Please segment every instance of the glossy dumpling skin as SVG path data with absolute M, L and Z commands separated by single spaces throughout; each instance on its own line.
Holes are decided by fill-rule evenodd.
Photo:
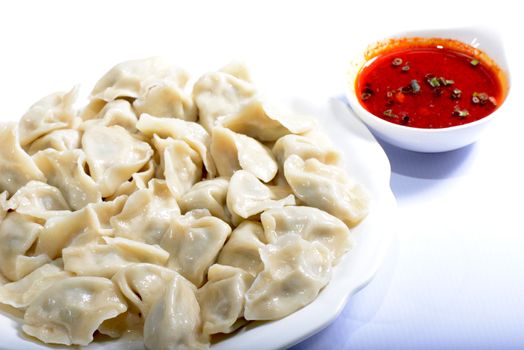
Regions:
M 267 243 L 262 225 L 258 222 L 246 220 L 239 224 L 232 232 L 230 237 L 222 249 L 217 260 L 219 264 L 237 267 L 255 276 L 263 269 L 263 264 L 260 256 L 259 249 L 265 247 Z
M 48 148 L 54 149 L 58 151 L 64 151 L 69 150 L 76 149 L 80 148 L 81 131 L 76 129 L 62 129 L 58 130 L 55 130 L 39 138 L 32 142 L 27 150 L 28 154 L 33 155 L 38 152 L 44 150 Z
M 214 160 L 218 173 L 222 176 L 231 177 L 235 171 L 242 169 L 249 171 L 258 178 L 265 182 L 271 181 L 276 175 L 278 168 L 277 164 L 273 155 L 269 149 L 261 143 L 254 139 L 244 135 L 236 133 L 228 129 L 220 127 L 215 127 L 212 132 L 211 147 L 211 154 Z
M 230 212 L 236 214 L 242 218 L 246 219 L 263 211 L 268 209 L 282 207 L 288 205 L 295 205 L 295 197 L 284 189 L 276 186 L 268 186 L 259 181 L 252 173 L 243 170 L 239 170 L 231 177 L 227 195 L 227 205 Z
M 57 260 L 55 261 L 41 266 L 30 273 L 21 279 L 15 282 L 8 283 L 0 287 L 0 303 L 7 304 L 20 309 L 25 309 L 37 298 L 39 294 L 43 292 L 57 281 L 73 276 L 69 272 L 63 271 L 61 264 Z
M 110 219 L 110 224 L 114 231 L 115 236 L 127 238 L 152 244 L 158 244 L 170 226 L 171 220 L 180 214 L 180 210 L 176 201 L 166 185 L 165 181 L 155 179 L 150 181 L 147 188 L 138 190 L 130 195 L 125 204 L 121 212 Z
M 42 136 L 54 130 L 72 128 L 75 124 L 76 113 L 73 106 L 78 94 L 78 88 L 76 87 L 66 93 L 55 93 L 45 97 L 40 100 L 33 105 L 29 109 L 20 120 L 19 126 L 20 142 L 23 146 L 27 145 Z
M 310 242 L 293 233 L 279 237 L 276 242 L 268 245 L 260 250 L 261 258 L 264 264 L 264 270 L 258 275 L 245 296 L 246 301 L 244 315 L 246 320 L 272 320 L 281 318 L 294 312 L 313 301 L 317 296 L 320 290 L 329 282 L 331 275 L 331 256 L 327 248 L 317 242 Z
M 209 150 L 211 138 L 207 131 L 199 124 L 194 122 L 169 118 L 161 118 L 147 114 L 142 114 L 137 124 L 137 128 L 145 135 L 151 138 L 155 133 L 158 138 L 171 138 L 175 140 L 183 141 L 198 154 L 210 177 L 214 177 L 216 172 L 215 166 Z
M 157 169 L 157 177 L 164 178 L 169 189 L 173 196 L 178 199 L 184 194 L 196 183 L 202 178 L 203 163 L 198 153 L 191 148 L 188 144 L 183 141 L 170 138 L 163 139 L 154 134 L 153 143 L 160 157 L 160 165 Z
M 108 102 L 122 97 L 126 97 L 131 99 L 135 99 L 139 97 L 141 92 L 153 83 L 165 79 L 176 82 L 183 85 L 187 82 L 188 76 L 186 72 L 182 70 L 174 68 L 170 63 L 163 59 L 158 57 L 145 58 L 147 59 L 132 60 L 119 63 L 109 70 L 96 84 L 91 93 L 92 100 L 100 100 Z
M 97 330 L 101 334 L 108 336 L 112 338 L 117 338 L 124 337 L 128 339 L 141 339 L 144 321 L 138 314 L 128 311 L 124 312 L 113 318 L 105 320 L 101 323 Z
M 13 194 L 21 187 L 31 180 L 46 181 L 46 177 L 35 164 L 29 155 L 21 148 L 19 140 L 17 124 L 13 123 L 0 123 L 0 143 L 3 145 L 0 148 L 0 172 L 3 176 L 0 176 L 0 192 L 7 191 Z
M 111 201 L 107 201 L 89 205 L 80 210 L 54 216 L 47 220 L 39 236 L 35 250 L 35 254 L 44 254 L 53 259 L 61 256 L 63 249 L 71 245 L 79 245 L 88 244 L 102 241 L 102 236 L 113 235 L 109 222 L 109 218 L 117 214 L 122 210 L 123 204 L 126 198 L 123 196 Z
M 38 240 L 42 231 L 42 226 L 36 222 L 32 217 L 15 212 L 9 212 L 0 223 L 0 270 L 4 276 L 12 281 L 16 281 L 22 278 L 42 265 L 50 261 L 49 255 L 37 252 L 31 255 L 30 249 Z
M 209 338 L 202 334 L 202 322 L 200 314 L 200 308 L 195 294 L 196 290 L 194 286 L 180 275 L 176 274 L 166 285 L 165 291 L 163 295 L 152 307 L 146 319 L 144 327 L 144 342 L 147 349 L 152 350 L 209 349 Z
M 110 278 L 117 272 L 124 267 L 131 264 L 140 262 L 160 265 L 164 265 L 167 261 L 169 257 L 168 253 L 157 245 L 150 245 L 145 243 L 119 237 L 102 237 L 103 243 L 98 243 L 75 245 L 68 246 L 62 250 L 62 255 L 64 262 L 64 269 L 80 276 L 97 276 Z
M 122 183 L 128 180 L 132 175 L 143 167 L 153 155 L 153 150 L 146 142 L 140 141 L 133 137 L 123 128 L 119 126 L 112 126 L 108 127 L 95 125 L 88 128 L 84 133 L 82 140 L 82 145 L 86 156 L 86 160 L 89 167 L 91 177 L 95 180 L 102 197 L 112 196 Z
M 121 184 L 112 196 L 108 197 L 107 199 L 111 200 L 118 197 L 122 195 L 130 195 L 140 189 L 147 189 L 149 181 L 153 178 L 155 171 L 155 163 L 152 158 L 146 165 L 137 172 L 132 175 L 131 178 Z
M 231 227 L 223 221 L 210 215 L 209 211 L 201 209 L 189 212 L 182 216 L 173 219 L 170 228 L 164 235 L 160 243 L 161 246 L 171 254 L 168 263 L 168 267 L 174 269 L 198 287 L 202 285 L 207 271 L 208 267 L 214 263 L 220 250 L 231 232 Z
M 47 343 L 71 345 L 88 345 L 93 339 L 93 334 L 104 320 L 113 318 L 127 310 L 127 305 L 115 286 L 110 280 L 99 277 L 70 277 L 56 282 L 37 297 L 27 309 L 24 318 L 24 324 L 22 328 L 25 333 Z
M 196 107 L 190 93 L 186 93 L 185 85 L 186 81 L 178 82 L 174 82 L 167 79 L 154 82 L 145 87 L 143 87 L 139 97 L 134 101 L 133 106 L 138 114 L 148 113 L 159 117 L 170 118 L 175 118 L 190 121 L 196 121 L 198 116 Z
M 222 177 L 212 179 L 201 181 L 197 183 L 187 192 L 182 196 L 178 202 L 183 213 L 196 209 L 207 209 L 214 216 L 226 222 L 231 223 L 231 215 L 226 205 L 226 199 L 229 183 L 229 179 Z
M 174 270 L 154 264 L 144 263 L 138 263 L 129 265 L 121 269 L 113 276 L 112 280 L 118 287 L 130 304 L 130 310 L 141 314 L 141 318 L 146 318 L 153 304 L 162 297 L 169 283 L 177 274 Z
M 193 90 L 193 98 L 198 108 L 199 114 L 199 123 L 209 132 L 226 117 L 236 113 L 256 95 L 256 91 L 254 85 L 246 81 L 226 72 L 211 72 L 202 75 L 194 85 Z
M 69 245 L 78 237 L 85 234 L 92 234 L 98 236 L 102 228 L 95 210 L 90 206 L 83 208 L 83 209 L 60 215 L 54 216 L 48 219 L 45 224 L 39 235 L 35 250 L 36 254 L 44 254 L 53 259 L 61 256 L 62 249 Z
M 287 111 L 279 111 L 278 109 L 263 102 L 257 98 L 253 98 L 236 112 L 227 117 L 222 120 L 221 125 L 238 133 L 244 134 L 264 142 L 272 142 L 287 134 L 300 134 L 312 129 L 314 125 L 313 119 L 309 117 L 294 114 Z
M 83 116 L 84 122 L 80 127 L 85 130 L 94 125 L 105 126 L 119 126 L 125 129 L 131 133 L 135 133 L 136 131 L 137 116 L 130 102 L 122 99 L 111 101 L 105 104 L 105 102 L 101 104 L 102 108 L 99 110 L 92 111 L 92 114 L 87 113 L 85 109 Z
M 289 156 L 296 155 L 304 160 L 314 158 L 325 164 L 334 165 L 340 164 L 340 154 L 329 145 L 322 143 L 321 140 L 316 140 L 315 138 L 299 135 L 286 135 L 277 140 L 272 150 L 279 164 L 282 166 Z
M 324 164 L 313 158 L 305 160 L 296 155 L 290 155 L 284 163 L 284 172 L 285 178 L 296 196 L 304 203 L 309 206 L 316 207 L 333 215 L 345 222 L 349 227 L 353 227 L 363 220 L 367 214 L 368 210 L 368 198 L 363 188 L 353 183 L 342 169 L 338 167 Z
M 8 199 L 7 201 L 8 195 L 9 195 L 7 191 L 4 191 L 0 193 L 0 224 L 5 217 L 9 208 L 8 207 Z
M 288 206 L 282 208 L 272 209 L 268 210 L 261 214 L 261 220 L 267 241 L 273 243 L 277 241 L 278 237 L 291 233 L 300 235 L 303 239 L 314 242 L 318 242 L 324 245 L 333 255 L 334 262 L 338 259 L 351 248 L 351 241 L 350 232 L 346 224 L 337 218 L 317 208 L 302 206 Z
M 58 189 L 45 183 L 38 181 L 30 181 L 16 192 L 9 200 L 7 204 L 9 209 L 14 210 L 19 213 L 34 217 L 35 218 L 45 220 L 53 216 L 63 214 L 69 212 L 69 207 L 62 194 Z
M 210 267 L 208 273 L 208 282 L 197 291 L 197 297 L 200 305 L 203 324 L 203 330 L 204 334 L 231 333 L 244 323 L 238 319 L 243 316 L 244 302 L 244 295 L 251 284 L 253 280 L 253 276 L 241 269 L 229 266 L 215 264 Z
M 114 233 L 111 226 L 110 221 L 111 218 L 117 215 L 122 211 L 128 196 L 122 195 L 111 200 L 106 200 L 101 202 L 88 205 L 88 210 L 92 212 L 93 222 L 93 229 L 102 236 L 109 236 L 113 237 Z
M 52 149 L 47 149 L 34 154 L 33 159 L 36 164 L 48 179 L 47 183 L 59 189 L 62 193 L 68 204 L 71 209 L 76 210 L 84 208 L 87 204 L 101 201 L 101 194 L 96 183 L 85 171 L 86 159 L 85 153 L 79 149 L 64 151 L 60 152 Z

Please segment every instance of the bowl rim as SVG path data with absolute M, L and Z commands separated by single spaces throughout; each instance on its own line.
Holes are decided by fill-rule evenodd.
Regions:
M 356 94 L 355 83 L 363 66 L 375 58 L 365 59 L 363 53 L 367 50 L 365 49 L 361 52 L 359 52 L 359 56 L 350 60 L 349 67 L 346 73 L 346 96 L 351 107 L 362 119 L 368 119 L 389 128 L 404 132 L 434 134 L 457 131 L 468 128 L 482 125 L 489 122 L 503 109 L 510 94 L 511 88 L 511 75 L 508 66 L 504 67 L 497 61 L 493 59 L 482 50 L 482 52 L 492 59 L 497 65 L 506 78 L 506 92 L 503 100 L 499 107 L 490 114 L 480 119 L 464 124 L 439 128 L 422 128 L 403 125 L 390 122 L 381 118 L 370 112 L 361 105 Z M 371 43 L 367 47 L 377 43 L 396 38 L 420 38 L 422 33 L 430 33 L 435 32 L 435 36 L 428 36 L 424 35 L 423 38 L 451 39 L 472 47 L 472 45 L 462 40 L 455 37 L 438 34 L 443 31 L 459 31 L 490 32 L 500 37 L 497 30 L 493 28 L 484 26 L 466 26 L 464 27 L 436 28 L 430 29 L 417 29 L 407 30 L 383 37 Z M 351 77 L 355 65 L 358 66 L 357 72 Z M 504 47 L 502 41 L 499 46 Z M 366 124 L 369 122 L 365 120 Z

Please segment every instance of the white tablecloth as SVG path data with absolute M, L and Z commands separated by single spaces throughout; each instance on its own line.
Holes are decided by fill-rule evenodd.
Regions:
M 487 349 L 524 348 L 524 203 L 524 135 L 522 72 L 524 63 L 522 44 L 523 23 L 521 10 L 508 1 L 432 1 L 404 1 L 319 2 L 315 4 L 300 2 L 197 1 L 193 2 L 127 1 L 19 1 L 0 5 L 0 89 L 2 118 L 18 118 L 33 101 L 55 90 L 65 90 L 80 81 L 87 92 L 96 79 L 115 63 L 126 59 L 163 55 L 195 71 L 215 69 L 233 59 L 242 59 L 252 66 L 259 84 L 271 93 L 322 99 L 343 94 L 347 60 L 364 44 L 400 30 L 485 24 L 497 28 L 505 39 L 512 76 L 512 87 L 505 112 L 477 143 L 455 152 L 431 155 L 406 152 L 384 144 L 392 165 L 391 185 L 398 201 L 398 226 L 391 226 L 391 233 L 397 237 L 377 276 L 368 286 L 353 297 L 337 321 L 320 333 L 298 345 L 296 349 Z

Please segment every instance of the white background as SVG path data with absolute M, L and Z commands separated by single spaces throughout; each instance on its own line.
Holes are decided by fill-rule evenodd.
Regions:
M 392 165 L 392 188 L 399 202 L 398 225 L 390 228 L 397 238 L 375 280 L 351 300 L 339 319 L 329 328 L 298 346 L 302 349 L 491 349 L 524 348 L 524 184 L 524 114 L 522 76 L 524 63 L 522 10 L 516 8 L 517 1 L 384 1 L 299 2 L 197 1 L 192 2 L 158 1 L 14 1 L 0 3 L 0 116 L 2 120 L 19 118 L 30 104 L 46 94 L 81 83 L 86 94 L 96 79 L 118 61 L 161 54 L 194 71 L 213 70 L 233 59 L 244 60 L 251 66 L 260 85 L 271 93 L 322 99 L 343 95 L 347 61 L 366 43 L 405 29 L 441 28 L 483 24 L 497 28 L 504 38 L 512 77 L 512 88 L 505 112 L 478 143 L 458 151 L 439 155 L 415 154 L 384 145 Z

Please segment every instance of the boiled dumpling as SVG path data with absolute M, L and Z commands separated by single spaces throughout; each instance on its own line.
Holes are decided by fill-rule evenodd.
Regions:
M 108 102 L 105 101 L 100 99 L 92 98 L 85 107 L 80 110 L 79 114 L 80 118 L 84 121 L 87 121 L 92 119 L 96 119 L 99 117 L 100 113 L 108 103 Z
M 287 111 L 280 111 L 275 108 L 257 99 L 253 99 L 243 106 L 236 112 L 221 120 L 221 125 L 238 133 L 244 134 L 261 141 L 275 141 L 281 137 L 288 134 L 297 134 L 306 132 L 314 127 L 313 119 L 305 116 L 296 115 Z
M 239 268 L 216 264 L 210 267 L 208 271 L 208 282 L 198 290 L 197 297 L 200 305 L 203 325 L 203 333 L 209 335 L 219 333 L 231 333 L 239 327 L 243 325 L 243 322 L 238 322 L 239 318 L 243 316 L 244 306 L 244 294 L 250 286 L 253 280 L 253 276 Z
M 227 195 L 227 205 L 230 212 L 236 214 L 245 219 L 262 212 L 268 209 L 282 207 L 288 205 L 295 205 L 295 199 L 293 195 L 284 190 L 280 187 L 268 186 L 259 181 L 253 174 L 247 171 L 239 170 L 231 177 Z
M 199 155 L 183 141 L 171 139 L 173 138 L 162 139 L 154 134 L 154 145 L 160 155 L 161 160 L 160 165 L 157 169 L 157 177 L 161 177 L 165 178 L 166 183 L 173 196 L 178 199 L 184 194 L 196 183 L 201 180 L 203 166 L 202 161 Z
M 186 142 L 192 149 L 198 153 L 210 177 L 214 177 L 216 171 L 214 163 L 209 150 L 211 139 L 208 133 L 200 124 L 193 122 L 169 118 L 159 118 L 144 113 L 137 124 L 137 128 L 145 135 L 151 137 L 156 134 L 159 138 L 170 138 Z
M 268 242 L 272 243 L 276 242 L 279 237 L 289 233 L 298 234 L 305 240 L 318 242 L 323 244 L 333 255 L 334 261 L 339 258 L 351 248 L 350 232 L 347 226 L 339 219 L 319 209 L 305 206 L 290 206 L 281 208 L 268 210 L 261 214 L 261 221 L 264 228 L 265 236 Z
M 96 182 L 103 197 L 111 196 L 123 182 L 127 181 L 130 177 L 147 163 L 153 154 L 151 147 L 145 142 L 140 141 L 130 135 L 126 130 L 119 126 L 113 126 L 109 127 L 101 126 L 91 126 L 85 132 L 82 138 L 82 145 L 85 153 L 91 176 Z
M 106 335 L 112 338 L 119 338 L 125 335 L 130 339 L 137 338 L 141 337 L 144 321 L 137 313 L 127 311 L 122 313 L 116 317 L 109 319 L 103 321 L 100 325 L 97 330 L 101 334 Z
M 33 271 L 18 281 L 6 284 L 0 287 L 0 303 L 7 304 L 17 308 L 25 309 L 27 307 L 37 298 L 39 294 L 43 292 L 57 281 L 73 276 L 69 272 L 65 272 L 61 267 L 61 263 L 55 260 L 55 262 L 43 265 Z
M 83 208 L 89 203 L 99 202 L 101 199 L 101 194 L 96 183 L 85 171 L 85 153 L 79 149 L 60 152 L 50 149 L 39 152 L 33 156 L 34 161 L 46 176 L 49 184 L 56 187 L 61 191 L 71 209 L 77 210 Z
M 146 319 L 144 327 L 144 341 L 146 348 L 150 350 L 209 349 L 209 339 L 202 334 L 202 323 L 200 315 L 200 308 L 195 295 L 195 287 L 189 282 L 178 274 L 167 283 L 165 291 L 162 297 L 155 303 Z
M 112 227 L 110 221 L 111 218 L 121 213 L 126 202 L 128 198 L 125 194 L 112 200 L 108 200 L 97 203 L 92 203 L 87 206 L 93 214 L 94 220 L 93 219 L 94 224 L 93 227 L 95 231 L 103 235 L 113 236 L 113 232 Z
M 126 197 L 122 196 L 112 201 L 108 201 L 89 205 L 78 211 L 52 217 L 47 220 L 41 233 L 36 246 L 36 253 L 41 254 L 45 254 L 54 259 L 60 256 L 63 248 L 70 245 L 79 245 L 95 242 L 102 242 L 102 235 L 109 235 L 113 233 L 110 226 L 110 218 L 119 213 L 122 209 Z
M 32 142 L 28 149 L 28 154 L 33 155 L 39 151 L 44 150 L 48 148 L 54 149 L 58 151 L 63 151 L 75 149 L 80 148 L 81 132 L 75 129 L 62 129 L 58 130 L 55 130 L 43 136 Z
M 154 179 L 149 184 L 149 188 L 139 190 L 130 195 L 125 204 L 121 213 L 111 218 L 110 223 L 114 230 L 114 235 L 145 242 L 151 244 L 157 244 L 168 229 L 172 219 L 180 214 L 177 202 L 168 189 L 165 181 Z
M 255 276 L 264 268 L 260 256 L 259 250 L 267 244 L 261 223 L 247 220 L 241 223 L 238 227 L 233 230 L 230 237 L 220 252 L 217 263 L 237 267 Z
M 42 230 L 42 226 L 36 223 L 31 217 L 14 212 L 9 212 L 0 224 L 0 270 L 4 276 L 13 281 L 17 281 L 42 265 L 50 261 L 49 255 L 37 253 L 30 254 L 31 248 L 38 239 Z
M 17 211 L 18 213 L 27 215 L 36 218 L 45 220 L 52 216 L 64 214 L 69 211 L 69 207 L 62 194 L 56 187 L 51 186 L 39 181 L 30 181 L 16 192 L 9 200 L 7 204 L 9 209 Z
M 33 105 L 29 109 L 20 120 L 19 127 L 20 142 L 23 146 L 27 145 L 38 138 L 54 130 L 61 129 L 72 128 L 75 123 L 75 113 L 73 106 L 78 94 L 78 88 L 75 87 L 70 91 L 66 93 L 57 93 L 44 97 Z
M 103 237 L 104 243 L 100 244 L 96 243 L 92 244 L 74 245 L 67 247 L 62 250 L 62 255 L 64 263 L 64 269 L 77 275 L 92 276 L 97 276 L 110 278 L 119 270 L 124 267 L 134 263 L 150 263 L 159 265 L 163 265 L 167 262 L 169 255 L 166 251 L 156 245 L 151 245 L 144 243 L 119 237 L 114 238 L 108 237 Z
M 335 216 L 343 221 L 350 227 L 357 225 L 367 214 L 368 206 L 367 196 L 362 188 L 351 181 L 343 170 L 338 167 L 324 164 L 313 158 L 304 161 L 298 155 L 290 155 L 284 163 L 284 173 L 286 179 L 296 196 L 307 205 L 321 209 Z
M 85 120 L 82 126 L 83 129 L 87 129 L 93 125 L 111 126 L 116 125 L 124 128 L 132 133 L 136 132 L 136 124 L 138 119 L 132 106 L 127 100 L 120 99 L 118 100 L 111 101 L 104 105 L 101 110 L 89 116 L 84 116 Z
M 5 191 L 1 193 L 0 194 L 0 224 L 6 215 L 9 208 L 8 207 L 8 203 L 7 196 L 8 198 L 8 193 L 9 192 Z
M 246 320 L 272 320 L 284 317 L 294 312 L 313 301 L 317 296 L 320 290 L 329 282 L 331 275 L 331 255 L 326 247 L 317 242 L 309 242 L 294 234 L 287 234 L 278 238 L 275 243 L 268 245 L 260 250 L 261 257 L 264 264 L 264 270 L 258 275 L 245 296 L 246 301 L 244 315 Z
M 176 118 L 189 121 L 197 121 L 197 111 L 190 94 L 185 91 L 184 86 L 168 80 L 164 80 L 153 83 L 145 88 L 143 87 L 139 97 L 134 101 L 133 106 L 138 114 L 146 113 L 154 115 L 158 117 L 172 118 Z
M 251 82 L 251 76 L 247 67 L 243 62 L 235 61 L 233 61 L 219 69 L 219 73 L 220 72 L 226 73 L 246 82 Z
M 274 145 L 272 150 L 279 164 L 282 166 L 287 158 L 292 155 L 296 155 L 304 160 L 314 158 L 325 164 L 336 165 L 340 163 L 340 154 L 335 150 L 329 146 L 323 144 L 316 140 L 306 136 L 296 135 L 287 135 L 280 138 Z
M 144 59 L 126 61 L 118 64 L 109 70 L 96 84 L 91 93 L 92 100 L 102 100 L 107 102 L 124 97 L 134 99 L 140 96 L 140 93 L 148 86 L 160 80 L 168 79 L 177 83 L 183 85 L 187 82 L 189 78 L 186 72 L 182 70 L 174 68 L 170 63 L 163 59 L 158 57 L 153 57 Z
M 229 183 L 227 178 L 220 177 L 212 179 L 201 181 L 197 183 L 187 192 L 180 198 L 179 203 L 181 211 L 185 213 L 194 209 L 208 209 L 211 214 L 212 215 L 226 222 L 231 222 L 231 215 L 226 205 L 226 199 Z
M 0 273 L 0 286 L 2 286 L 9 283 L 11 282 L 4 276 Z
M 70 244 L 74 239 L 80 235 L 94 231 L 98 234 L 99 223 L 95 212 L 90 207 L 86 207 L 80 210 L 52 217 L 47 220 L 38 238 L 35 250 L 36 254 L 44 254 L 53 259 L 60 257 L 62 249 Z
M 70 277 L 56 282 L 37 297 L 28 308 L 24 316 L 24 324 L 22 328 L 24 332 L 44 342 L 69 345 L 88 345 L 93 339 L 93 334 L 104 320 L 113 318 L 127 310 L 127 305 L 114 284 L 109 279 L 98 277 Z
M 31 180 L 45 181 L 46 179 L 44 175 L 35 164 L 29 155 L 20 147 L 17 127 L 15 123 L 0 123 L 0 142 L 2 146 L 0 149 L 0 192 L 7 191 L 12 194 L 16 192 L 21 187 Z
M 165 267 L 147 263 L 138 263 L 129 265 L 123 268 L 114 275 L 112 280 L 119 288 L 122 293 L 131 304 L 130 309 L 134 309 L 135 313 L 140 313 L 142 318 L 146 318 L 153 304 L 162 297 L 166 288 L 169 283 L 178 273 Z
M 205 74 L 198 79 L 193 88 L 193 97 L 199 112 L 199 122 L 204 128 L 210 132 L 223 118 L 237 112 L 257 94 L 253 84 L 225 72 L 212 72 Z
M 220 127 L 215 127 L 212 133 L 211 150 L 211 154 L 214 159 L 219 175 L 228 177 L 232 176 L 234 172 L 241 169 L 249 171 L 258 178 L 264 182 L 268 182 L 274 178 L 278 169 L 274 156 L 268 148 L 256 140 L 247 136 L 236 133 L 228 129 Z
M 77 215 L 62 215 L 52 220 L 48 220 L 40 237 L 37 247 L 39 251 L 43 251 L 47 254 L 56 254 L 60 255 L 63 248 L 74 246 L 81 246 L 90 244 L 103 243 L 103 236 L 112 236 L 113 232 L 109 222 L 111 217 L 120 213 L 127 198 L 126 196 L 122 196 L 110 201 L 105 201 L 94 204 L 92 203 L 81 210 L 75 212 Z M 83 222 L 73 222 L 78 218 Z
M 189 212 L 182 216 L 172 219 L 170 230 L 165 233 L 161 241 L 160 245 L 170 253 L 170 257 L 167 266 L 174 269 L 198 287 L 202 285 L 208 267 L 215 262 L 219 252 L 231 232 L 230 226 L 223 221 L 210 215 L 209 211 L 202 209 Z
M 133 174 L 131 178 L 127 181 L 121 184 L 112 196 L 107 198 L 111 199 L 115 198 L 121 195 L 130 195 L 136 191 L 140 189 L 146 189 L 149 181 L 153 178 L 155 171 L 155 164 L 152 158 L 144 167 L 137 172 Z

